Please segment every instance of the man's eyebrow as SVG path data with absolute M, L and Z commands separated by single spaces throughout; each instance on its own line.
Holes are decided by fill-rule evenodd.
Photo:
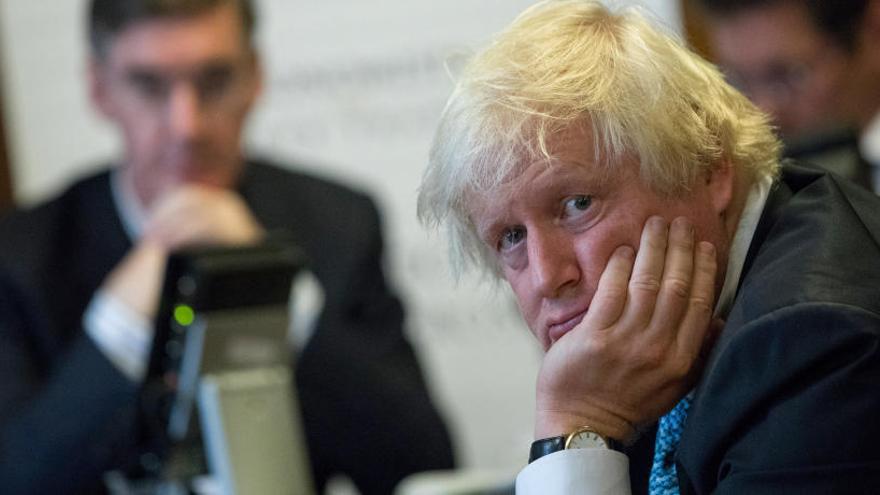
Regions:
M 185 67 L 164 67 L 156 65 L 137 63 L 129 65 L 123 68 L 123 72 L 128 76 L 136 77 L 159 78 L 169 79 L 179 77 L 191 77 L 210 72 L 219 72 L 232 70 L 239 61 L 229 57 L 223 57 L 210 59 L 201 63 Z
M 197 73 L 202 73 L 212 71 L 227 71 L 235 68 L 239 61 L 230 59 L 224 59 L 213 59 L 198 65 L 193 69 Z
M 581 187 L 587 188 L 596 193 L 605 190 L 614 183 L 617 178 L 614 174 L 613 170 L 587 160 L 578 159 L 574 160 L 560 161 L 556 164 L 561 168 L 559 174 L 566 179 L 565 185 L 569 186 L 574 185 Z
M 125 78 L 132 80 L 141 79 L 162 79 L 167 78 L 167 73 L 160 68 L 154 66 L 141 64 L 133 64 L 123 68 L 122 72 Z
M 141 66 L 132 67 L 126 68 L 123 74 L 124 79 L 130 83 L 141 84 L 161 84 L 167 80 L 167 76 L 160 71 L 154 70 L 150 68 Z
M 497 231 L 501 228 L 502 223 L 496 218 L 494 218 L 490 221 L 488 221 L 479 223 L 475 223 L 475 228 L 478 236 L 481 240 L 485 242 L 492 238 Z

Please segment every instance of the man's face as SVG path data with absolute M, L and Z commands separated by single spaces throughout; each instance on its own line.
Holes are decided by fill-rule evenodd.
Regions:
M 723 215 L 727 203 L 718 199 L 716 178 L 696 181 L 691 195 L 684 199 L 666 199 L 656 194 L 639 179 L 636 161 L 632 160 L 620 164 L 615 178 L 599 172 L 592 161 L 593 151 L 592 139 L 584 132 L 576 130 L 550 143 L 554 162 L 550 167 L 544 161 L 528 164 L 521 174 L 496 190 L 470 198 L 469 211 L 482 241 L 494 251 L 505 278 L 513 289 L 523 316 L 545 350 L 582 320 L 595 294 L 599 279 L 613 251 L 626 244 L 637 251 L 644 224 L 650 216 L 659 215 L 670 221 L 679 216 L 686 216 L 694 223 L 696 241 L 706 240 L 715 244 L 718 253 L 719 279 L 723 279 L 728 244 Z
M 783 136 L 787 138 L 808 135 L 837 124 L 846 124 L 846 117 L 842 112 L 850 55 L 824 33 L 817 28 L 802 5 L 793 1 L 784 1 L 773 5 L 750 8 L 742 12 L 712 20 L 709 32 L 713 48 L 719 64 L 728 73 L 731 83 L 738 87 L 758 106 L 773 117 Z
M 112 41 L 105 59 L 93 61 L 91 75 L 92 99 L 101 112 L 121 129 L 125 146 L 124 176 L 134 187 L 142 204 L 148 206 L 160 195 L 183 184 L 194 183 L 224 187 L 234 186 L 243 165 L 240 144 L 243 125 L 260 89 L 261 82 L 258 64 L 244 36 L 242 23 L 234 6 L 224 5 L 213 10 L 191 17 L 148 20 L 134 24 L 117 35 Z

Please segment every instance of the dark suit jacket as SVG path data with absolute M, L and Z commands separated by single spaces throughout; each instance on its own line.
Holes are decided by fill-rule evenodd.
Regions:
M 880 273 L 880 200 L 868 191 L 830 175 L 789 165 L 771 192 L 749 250 L 733 308 L 698 387 L 676 458 L 682 494 L 880 494 Z M 643 450 L 631 457 L 633 493 L 644 493 L 651 459 L 643 453 L 652 449 L 653 435 L 639 441 Z
M 32 210 L 13 213 L 0 222 L 0 492 L 5 493 L 96 493 L 102 471 L 121 466 L 131 453 L 136 425 L 133 419 L 138 385 L 127 381 L 96 348 L 80 327 L 82 314 L 97 287 L 131 247 L 115 209 L 106 172 L 77 183 L 58 198 Z M 390 293 L 381 270 L 382 242 L 378 215 L 370 199 L 340 186 L 261 163 L 249 163 L 238 189 L 260 222 L 269 231 L 284 230 L 303 247 L 326 294 L 325 307 L 316 330 L 298 361 L 296 376 L 315 478 L 320 486 L 333 472 L 347 473 L 364 494 L 386 494 L 405 475 L 422 470 L 452 467 L 452 451 L 447 430 L 430 400 L 415 355 L 402 330 L 403 311 L 397 298 Z

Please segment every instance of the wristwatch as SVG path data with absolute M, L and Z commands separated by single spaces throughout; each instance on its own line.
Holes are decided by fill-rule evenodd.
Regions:
M 598 432 L 593 428 L 589 426 L 583 426 L 565 435 L 547 438 L 536 441 L 532 443 L 528 462 L 530 463 L 544 456 L 561 450 L 576 449 L 584 449 L 595 448 L 620 451 L 622 446 L 613 439 L 606 437 Z

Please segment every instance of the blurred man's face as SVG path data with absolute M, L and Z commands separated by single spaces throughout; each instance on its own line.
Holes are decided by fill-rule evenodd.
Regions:
M 124 176 L 134 187 L 142 204 L 147 207 L 160 195 L 182 184 L 191 183 L 227 187 L 234 186 L 243 165 L 240 144 L 244 122 L 260 90 L 261 80 L 257 61 L 244 37 L 242 24 L 235 6 L 225 5 L 197 16 L 150 20 L 134 24 L 114 38 L 105 59 L 92 62 L 92 99 L 101 112 L 120 128 L 125 144 Z
M 723 215 L 728 205 L 718 181 L 727 180 L 713 174 L 711 179 L 698 180 L 688 198 L 669 199 L 659 196 L 639 179 L 636 160 L 620 164 L 618 173 L 612 177 L 598 171 L 593 159 L 593 142 L 586 133 L 579 131 L 569 133 L 550 143 L 555 162 L 549 167 L 545 161 L 528 164 L 521 174 L 498 189 L 470 198 L 469 211 L 481 239 L 494 253 L 517 299 L 519 308 L 532 331 L 546 350 L 582 320 L 595 294 L 600 277 L 612 253 L 620 246 L 627 245 L 637 251 L 644 225 L 650 216 L 659 215 L 670 221 L 680 216 L 687 216 L 694 225 L 696 241 L 707 240 L 716 245 L 720 286 L 727 258 L 728 238 Z
M 750 8 L 736 14 L 712 20 L 710 30 L 710 37 L 718 63 L 728 74 L 731 82 L 740 89 L 758 106 L 773 117 L 784 138 L 802 136 L 840 124 L 847 124 L 843 114 L 843 96 L 850 55 L 814 25 L 804 8 L 796 1 L 785 1 L 774 5 Z

